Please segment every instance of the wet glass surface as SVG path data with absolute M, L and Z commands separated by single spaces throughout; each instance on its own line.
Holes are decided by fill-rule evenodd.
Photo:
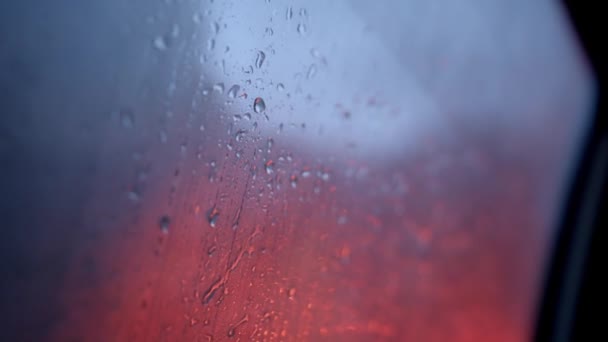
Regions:
M 33 6 L 25 2 L 3 8 L 0 84 L 4 90 L 0 148 L 2 162 L 3 214 L 11 231 L 3 241 L 4 305 L 7 338 L 67 341 L 520 341 L 529 337 L 545 259 L 568 175 L 593 105 L 592 77 L 560 7 L 550 1 L 462 1 L 450 4 L 390 0 L 382 6 L 364 1 L 139 1 L 89 4 L 69 0 Z

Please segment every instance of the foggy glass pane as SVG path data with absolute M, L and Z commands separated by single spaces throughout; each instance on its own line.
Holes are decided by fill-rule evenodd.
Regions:
M 3 242 L 3 273 L 9 274 L 2 302 L 12 329 L 7 338 L 70 341 L 521 341 L 530 336 L 545 264 L 568 177 L 593 107 L 594 81 L 561 7 L 550 1 L 463 1 L 443 3 L 420 1 L 208 1 L 100 1 L 95 4 L 66 0 L 53 3 L 1 5 L 0 84 L 3 90 L 0 153 L 2 160 L 3 215 L 13 230 Z

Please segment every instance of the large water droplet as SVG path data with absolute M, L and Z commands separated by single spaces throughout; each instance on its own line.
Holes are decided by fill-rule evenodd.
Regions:
M 261 68 L 265 60 L 266 56 L 264 52 L 262 51 L 258 51 L 255 63 L 255 65 L 257 68 Z
M 266 107 L 264 100 L 260 97 L 256 97 L 258 98 L 255 98 L 253 107 L 255 112 L 257 113 L 261 113 L 265 111 Z
M 168 234 L 169 230 L 170 221 L 171 221 L 169 216 L 167 215 L 163 215 L 159 220 L 159 226 L 161 230 L 162 233 L 167 234 Z
M 233 99 L 236 98 L 238 93 L 240 89 L 240 86 L 235 84 L 229 89 L 228 93 L 228 97 Z

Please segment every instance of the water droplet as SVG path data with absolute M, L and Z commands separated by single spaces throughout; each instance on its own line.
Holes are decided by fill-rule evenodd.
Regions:
M 222 83 L 218 83 L 214 85 L 213 86 L 213 90 L 221 94 L 224 92 L 224 84 Z
M 265 34 L 269 36 L 272 36 L 274 33 L 273 29 L 269 27 L 268 26 L 265 30 Z
M 159 220 L 159 225 L 162 233 L 167 234 L 168 234 L 169 230 L 170 221 L 171 221 L 169 216 L 167 215 L 163 215 Z
M 190 326 L 192 327 L 199 323 L 199 322 L 196 318 L 192 317 L 190 319 Z
M 283 84 L 282 83 L 278 83 L 276 86 L 276 90 L 280 92 L 283 92 L 285 88 Z
M 274 143 L 274 142 L 273 138 L 268 138 L 267 141 L 267 148 L 269 152 L 271 150 Z
M 311 174 L 311 172 L 307 170 L 303 171 L 301 173 L 302 178 L 306 178 L 310 176 Z
M 212 22 L 214 23 L 210 23 L 210 26 L 213 34 L 217 35 L 219 33 L 220 27 L 219 23 L 217 22 Z
M 255 98 L 253 107 L 255 112 L 257 113 L 261 113 L 265 111 L 266 107 L 264 100 L 260 97 L 256 97 L 258 98 Z
M 247 131 L 240 129 L 242 130 L 238 130 L 235 135 L 235 139 L 237 142 L 241 142 L 243 140 L 244 136 Z
M 266 173 L 269 175 L 273 173 L 274 171 L 274 164 L 273 160 L 268 160 L 264 165 Z
M 307 10 L 305 8 L 301 8 L 299 12 L 299 15 L 304 18 L 307 18 L 308 16 Z
M 163 36 L 158 36 L 154 38 L 153 43 L 154 48 L 155 48 L 160 51 L 163 51 L 167 49 L 169 45 L 169 42 L 167 37 Z
M 202 133 L 205 129 L 205 127 L 202 123 L 199 128 L 199 129 Z
M 309 68 L 307 74 L 307 79 L 313 79 L 317 72 L 317 68 L 315 64 L 311 64 Z
M 120 120 L 123 127 L 128 128 L 132 128 L 134 125 L 134 115 L 133 110 L 132 110 L 128 108 L 124 108 L 120 110 Z
M 210 246 L 207 251 L 208 256 L 212 256 L 215 252 L 217 250 L 217 246 L 215 244 L 211 246 Z
M 193 14 L 192 18 L 193 22 L 197 23 L 197 24 L 201 22 L 202 18 L 201 14 L 197 12 L 198 13 Z
M 291 20 L 293 16 L 293 10 L 291 6 L 287 8 L 286 13 L 286 18 L 287 20 Z
M 307 31 L 307 28 L 305 24 L 301 23 L 297 25 L 297 32 L 301 35 L 303 36 L 306 35 Z
M 320 174 L 320 178 L 324 181 L 327 182 L 330 178 L 330 177 L 329 173 L 325 172 L 324 172 Z
M 256 58 L 255 65 L 257 68 L 261 68 L 265 60 L 266 56 L 264 52 L 262 51 L 258 51 Z
M 211 51 L 212 50 L 214 49 L 215 45 L 215 39 L 209 39 L 207 42 L 207 50 Z
M 240 89 L 240 86 L 235 84 L 229 89 L 228 93 L 228 97 L 233 99 L 236 98 L 238 93 Z
M 172 26 L 171 37 L 176 38 L 178 37 L 180 33 L 180 29 L 178 25 L 176 24 Z
M 290 288 L 288 292 L 288 298 L 292 300 L 295 298 L 296 292 L 296 288 Z
M 233 117 L 233 120 L 236 122 L 240 121 L 242 118 L 243 117 L 239 114 L 235 114 Z
M 161 142 L 162 143 L 166 143 L 168 139 L 167 137 L 167 133 L 163 130 L 162 129 L 159 133 L 159 138 Z
M 298 177 L 295 175 L 291 175 L 290 178 L 290 184 L 292 188 L 296 188 L 297 186 Z
M 244 114 L 243 117 L 243 118 L 247 120 L 251 120 L 251 114 L 248 112 Z
M 140 197 L 139 193 L 138 192 L 134 190 L 135 191 L 130 191 L 127 193 L 127 197 L 132 201 L 135 202 L 139 201 Z
M 209 225 L 213 228 L 217 227 L 216 226 L 219 215 L 220 214 L 218 209 L 214 206 L 208 211 L 208 215 L 207 216 Z

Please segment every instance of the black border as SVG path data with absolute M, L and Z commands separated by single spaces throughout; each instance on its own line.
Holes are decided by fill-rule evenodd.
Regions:
M 602 269 L 600 253 L 604 252 L 606 248 L 602 227 L 606 226 L 607 216 L 602 203 L 608 203 L 607 179 L 608 175 L 608 137 L 606 127 L 606 72 L 601 33 L 604 13 L 601 9 L 600 2 L 596 3 L 570 0 L 564 3 L 574 29 L 586 54 L 598 83 L 597 104 L 592 126 L 586 138 L 578 166 L 574 175 L 553 250 L 552 259 L 545 281 L 545 286 L 540 305 L 534 335 L 535 341 L 568 341 L 605 340 L 606 330 L 601 326 L 605 308 L 597 304 L 607 288 L 600 286 Z

